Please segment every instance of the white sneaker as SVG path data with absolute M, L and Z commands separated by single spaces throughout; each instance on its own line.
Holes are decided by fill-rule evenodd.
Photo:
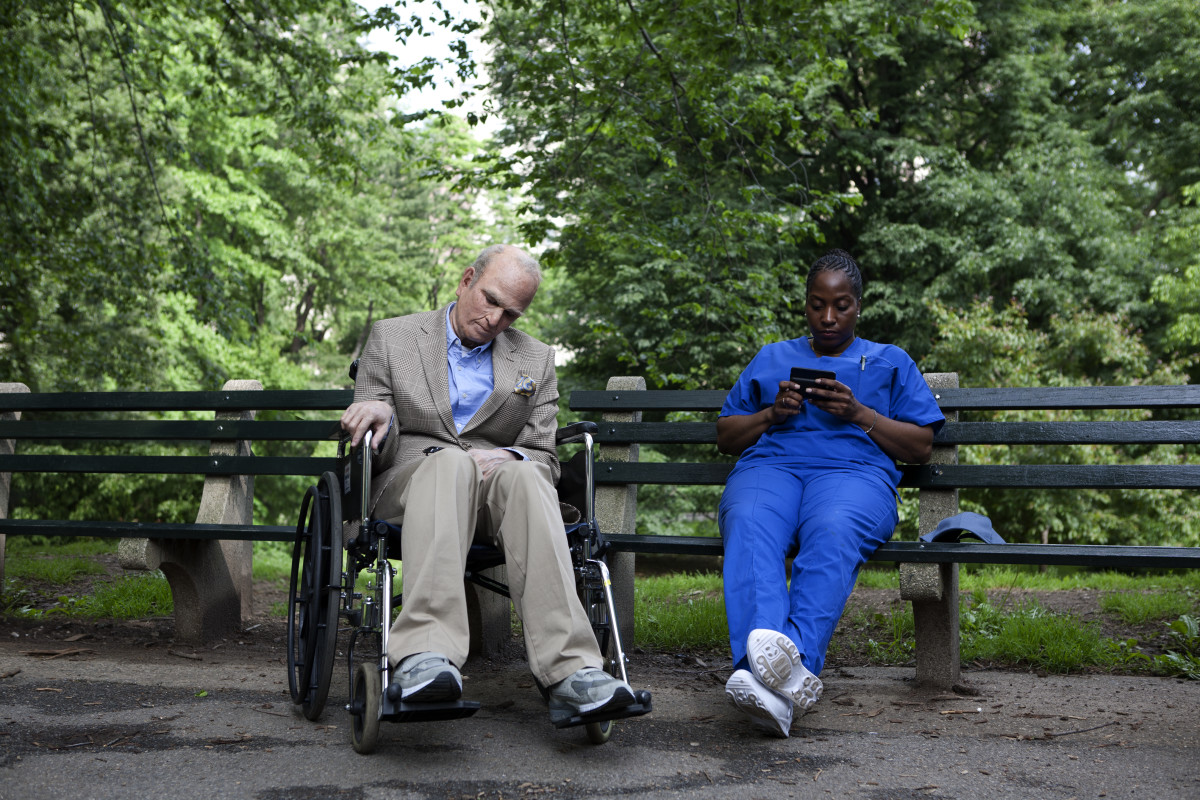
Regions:
M 749 634 L 747 642 L 747 655 L 753 671 L 766 686 L 790 698 L 801 715 L 809 711 L 821 696 L 823 686 L 820 680 L 803 665 L 797 648 L 790 638 L 779 632 L 766 629 L 755 629 Z
M 793 716 L 793 706 L 788 697 L 768 688 L 748 670 L 739 669 L 732 674 L 725 686 L 725 692 L 738 710 L 749 716 L 754 724 L 777 736 L 788 738 Z

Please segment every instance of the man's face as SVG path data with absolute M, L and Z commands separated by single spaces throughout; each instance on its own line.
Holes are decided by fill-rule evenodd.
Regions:
M 451 324 L 459 339 L 470 348 L 492 341 L 522 315 L 534 298 L 537 288 L 535 279 L 503 255 L 498 255 L 492 261 L 479 279 L 475 280 L 475 271 L 472 266 L 465 271 L 456 290 L 457 303 L 451 312 Z

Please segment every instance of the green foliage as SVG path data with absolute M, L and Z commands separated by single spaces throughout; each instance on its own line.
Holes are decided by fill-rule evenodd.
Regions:
M 1169 625 L 1170 651 L 1155 658 L 1153 663 L 1160 674 L 1185 677 L 1192 680 L 1200 680 L 1200 620 L 1196 616 L 1184 615 Z
M 0 172 L 6 209 L 0 220 L 0 381 L 20 381 L 35 391 L 106 390 L 216 390 L 229 378 L 256 378 L 268 389 L 341 387 L 374 319 L 438 306 L 447 300 L 467 259 L 491 238 L 480 233 L 481 190 L 451 188 L 436 178 L 437 169 L 465 167 L 481 146 L 456 117 L 430 116 L 420 125 L 395 113 L 396 97 L 425 80 L 361 48 L 356 37 L 373 26 L 394 25 L 398 36 L 419 35 L 421 24 L 382 11 L 370 17 L 345 0 L 300 0 L 248 6 L 213 1 L 112 3 L 46 0 L 3 11 L 0 53 Z M 12 515 L 50 518 L 93 517 L 184 522 L 194 519 L 200 480 L 167 476 L 20 476 L 14 486 Z M 303 480 L 260 480 L 255 516 L 264 523 L 292 522 Z M 255 446 L 259 454 L 308 454 L 314 447 L 267 443 Z M 152 452 L 157 448 L 96 445 L 89 453 Z M 50 446 L 23 447 L 24 453 L 57 452 Z M 504 231 L 503 204 L 497 204 L 498 231 Z
M 1034 328 L 1025 309 L 1013 302 L 999 309 L 980 299 L 962 310 L 931 302 L 927 312 L 940 333 L 924 363 L 930 371 L 957 371 L 963 386 L 1047 386 L 1179 384 L 1187 380 L 1178 365 L 1155 360 L 1139 333 L 1119 314 L 1077 310 L 1048 317 L 1041 328 Z M 963 508 L 989 515 L 998 532 L 1009 541 L 1073 542 L 1194 545 L 1200 543 L 1200 517 L 1189 492 L 1170 490 L 1037 491 L 965 490 L 959 495 Z M 966 464 L 1129 464 L 1196 463 L 1196 454 L 1184 446 L 1166 445 L 1153 447 L 1032 445 L 1015 447 L 969 446 L 959 447 L 959 461 Z M 960 421 L 1007 420 L 1152 420 L 1156 415 L 1147 411 L 1104 411 L 1100 412 L 1002 412 L 960 415 Z

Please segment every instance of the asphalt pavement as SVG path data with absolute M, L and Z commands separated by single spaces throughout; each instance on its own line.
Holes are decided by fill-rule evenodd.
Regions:
M 437 723 L 383 723 L 378 751 L 365 757 L 354 752 L 349 742 L 345 662 L 336 665 L 328 709 L 313 723 L 295 712 L 288 695 L 282 643 L 253 635 L 197 650 L 157 641 L 109 643 L 101 636 L 75 637 L 0 628 L 0 799 L 59 800 L 77 798 L 248 798 L 271 800 L 322 798 L 728 798 L 735 800 L 802 798 L 1200 798 L 1200 683 L 1176 679 L 1095 675 L 1043 676 L 1022 672 L 968 671 L 968 693 L 925 691 L 912 685 L 910 668 L 841 668 L 823 675 L 826 693 L 814 712 L 797 721 L 788 740 L 769 738 L 755 731 L 726 701 L 721 688 L 729 667 L 686 656 L 634 653 L 630 661 L 631 682 L 653 693 L 654 713 L 619 723 L 609 743 L 592 746 L 581 729 L 555 730 L 516 646 L 501 658 L 472 660 L 464 670 L 466 696 L 483 704 L 474 718 Z

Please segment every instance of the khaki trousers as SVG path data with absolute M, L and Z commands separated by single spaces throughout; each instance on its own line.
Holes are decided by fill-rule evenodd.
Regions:
M 556 683 L 582 667 L 602 667 L 603 659 L 578 597 L 557 497 L 546 465 L 528 461 L 509 462 L 496 469 L 486 481 L 474 460 L 464 451 L 448 448 L 380 475 L 386 484 L 373 512 L 376 518 L 402 523 L 401 542 L 403 605 L 389 635 L 388 660 L 394 666 L 407 655 L 430 651 L 441 652 L 460 668 L 468 657 L 469 637 L 464 571 L 468 552 L 473 540 L 496 545 L 504 552 L 511 599 L 522 623 L 530 669 L 544 687 Z

